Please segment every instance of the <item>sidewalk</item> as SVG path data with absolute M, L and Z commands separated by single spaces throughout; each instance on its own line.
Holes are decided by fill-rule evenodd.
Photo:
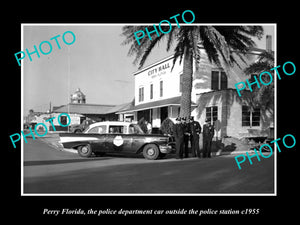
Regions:
M 228 155 L 232 155 L 245 154 L 246 152 L 250 153 L 254 153 L 254 150 L 251 150 L 251 147 L 253 147 L 246 142 L 233 137 L 229 137 L 227 138 L 223 138 L 219 140 L 216 140 L 212 142 L 212 154 L 213 156 Z

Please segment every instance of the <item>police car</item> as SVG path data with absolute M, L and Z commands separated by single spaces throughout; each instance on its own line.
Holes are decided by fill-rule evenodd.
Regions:
M 118 153 L 131 154 L 133 153 L 138 154 L 142 153 L 145 158 L 150 160 L 154 160 L 160 157 L 164 157 L 165 155 L 174 151 L 172 139 L 168 136 L 157 134 L 145 134 L 141 129 L 138 124 L 127 122 L 108 121 L 104 122 L 99 122 L 92 124 L 83 131 L 83 133 L 60 133 L 60 142 L 64 148 L 70 148 L 77 149 L 79 155 L 83 157 L 88 157 L 94 154 L 100 156 L 104 155 L 106 153 Z

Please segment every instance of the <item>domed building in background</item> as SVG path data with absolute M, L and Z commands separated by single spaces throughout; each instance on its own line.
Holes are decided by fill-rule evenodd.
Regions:
M 86 98 L 84 94 L 80 91 L 80 88 L 76 88 L 78 89 L 72 94 L 71 93 L 71 97 L 70 102 L 72 103 L 85 104 L 86 102 Z
M 47 112 L 34 112 L 31 109 L 30 113 L 31 117 L 24 117 L 24 129 L 28 128 L 31 124 L 39 124 L 43 123 L 45 126 L 38 125 L 40 126 L 36 130 L 47 128 L 50 132 L 59 131 L 75 132 L 77 125 L 83 124 L 84 121 L 88 120 L 92 120 L 93 122 L 108 121 L 113 121 L 124 120 L 124 116 L 116 113 L 120 110 L 131 107 L 134 103 L 132 102 L 119 105 L 97 104 L 92 104 L 86 103 L 86 97 L 81 91 L 78 87 L 74 93 L 70 95 L 70 103 L 63 105 L 50 107 L 50 110 Z M 59 118 L 54 120 L 48 120 L 51 118 Z M 69 126 L 63 126 L 61 125 L 68 125 Z

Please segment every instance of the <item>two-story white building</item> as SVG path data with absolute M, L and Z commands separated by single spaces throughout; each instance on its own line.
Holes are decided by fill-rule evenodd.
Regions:
M 215 136 L 219 138 L 229 136 L 238 138 L 247 137 L 255 137 L 270 136 L 270 129 L 273 125 L 273 112 L 263 110 L 258 107 L 251 107 L 251 95 L 250 91 L 244 91 L 242 96 L 239 97 L 235 88 L 235 84 L 252 78 L 242 72 L 246 67 L 256 60 L 258 55 L 264 50 L 260 49 L 253 49 L 246 55 L 245 62 L 239 60 L 239 66 L 235 66 L 226 70 L 210 63 L 204 49 L 201 49 L 201 58 L 198 64 L 198 68 L 194 64 L 193 75 L 192 102 L 192 116 L 203 125 L 207 117 L 215 126 Z M 177 59 L 173 67 L 173 56 L 169 56 L 134 73 L 135 89 L 135 102 L 134 106 L 127 110 L 118 112 L 120 114 L 130 113 L 134 115 L 134 120 L 137 121 L 143 117 L 152 124 L 152 127 L 159 127 L 164 119 L 168 117 L 173 120 L 179 116 L 180 109 L 181 89 L 181 81 L 183 70 L 183 62 L 181 65 Z M 269 37 L 266 41 L 270 41 Z
M 177 60 L 173 68 L 173 56 L 169 56 L 134 73 L 135 89 L 135 102 L 134 106 L 127 110 L 118 112 L 123 114 L 128 113 L 132 113 L 134 116 L 134 120 L 139 121 L 142 117 L 153 125 L 151 127 L 160 127 L 162 121 L 168 117 L 175 120 L 176 117 L 178 117 L 180 109 L 181 87 L 181 83 L 180 81 L 183 67 L 181 66 Z M 196 108 L 196 103 L 193 103 L 192 107 Z

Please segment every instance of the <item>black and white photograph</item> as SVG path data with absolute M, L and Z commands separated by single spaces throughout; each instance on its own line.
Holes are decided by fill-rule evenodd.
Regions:
M 271 148 L 266 147 L 275 137 L 276 123 L 274 119 L 276 113 L 274 101 L 276 90 L 270 69 L 274 67 L 276 56 L 276 24 L 183 24 L 179 25 L 166 23 L 154 25 L 106 24 L 22 24 L 23 51 L 19 54 L 18 61 L 22 64 L 23 110 L 22 137 L 23 164 L 22 195 L 44 194 L 73 195 L 93 194 L 98 195 L 130 194 L 155 195 L 276 195 L 275 165 L 273 151 L 274 143 Z M 11 138 L 14 145 L 20 144 L 17 135 Z M 265 71 L 270 71 L 266 76 L 258 76 Z

